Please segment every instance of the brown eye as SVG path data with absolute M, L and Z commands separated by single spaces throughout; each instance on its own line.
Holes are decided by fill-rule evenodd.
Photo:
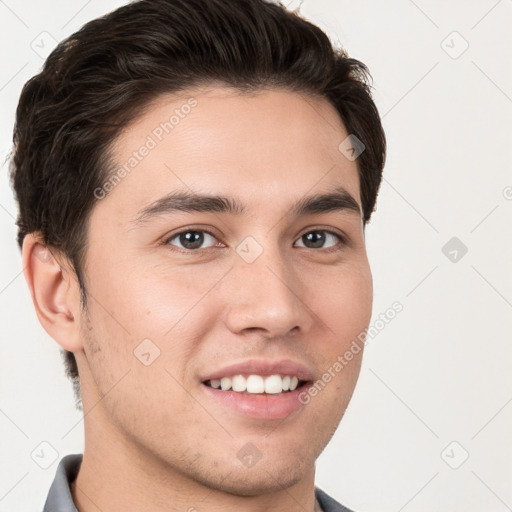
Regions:
M 308 248 L 317 249 L 322 249 L 334 247 L 341 242 L 344 243 L 344 240 L 341 235 L 325 230 L 315 230 L 306 233 L 298 239 L 304 242 L 304 247 Z M 328 243 L 333 241 L 334 238 L 334 242 L 326 247 L 325 248 L 326 240 Z
M 189 229 L 175 234 L 171 237 L 166 240 L 165 244 L 176 245 L 170 242 L 176 239 L 180 245 L 176 246 L 182 249 L 189 250 L 195 250 L 205 248 L 201 246 L 205 243 L 205 238 L 208 239 L 208 236 L 215 241 L 215 237 L 207 231 L 201 230 L 191 230 Z

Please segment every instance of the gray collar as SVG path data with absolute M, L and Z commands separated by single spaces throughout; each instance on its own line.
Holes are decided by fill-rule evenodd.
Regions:
M 63 457 L 59 463 L 54 480 L 50 488 L 44 507 L 43 512 L 79 512 L 73 501 L 70 486 L 75 479 L 78 473 L 82 460 L 83 454 L 73 454 Z

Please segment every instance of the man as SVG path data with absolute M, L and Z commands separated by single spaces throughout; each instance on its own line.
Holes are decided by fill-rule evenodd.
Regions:
M 363 334 L 372 316 L 372 279 L 365 248 L 364 229 L 374 209 L 385 158 L 385 139 L 377 110 L 371 97 L 366 66 L 334 48 L 321 30 L 280 6 L 260 0 L 145 0 L 134 2 L 88 24 L 57 47 L 41 71 L 24 86 L 17 112 L 11 175 L 19 207 L 19 238 L 26 278 L 40 323 L 64 350 L 66 366 L 84 414 L 85 450 L 62 458 L 43 510 L 55 512 L 197 510 L 348 511 L 314 485 L 315 462 L 338 426 L 353 393 L 361 363 Z M 354 357 L 341 363 L 338 356 L 351 349 Z

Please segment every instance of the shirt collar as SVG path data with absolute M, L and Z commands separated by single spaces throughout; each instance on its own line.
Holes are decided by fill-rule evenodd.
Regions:
M 43 512 L 79 512 L 73 501 L 70 485 L 75 479 L 78 473 L 82 460 L 83 454 L 71 454 L 62 458 L 57 468 L 55 477 L 49 491 L 44 507 Z

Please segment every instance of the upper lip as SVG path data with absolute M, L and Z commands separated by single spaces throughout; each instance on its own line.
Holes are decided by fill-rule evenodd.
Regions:
M 268 376 L 278 374 L 283 375 L 296 376 L 301 380 L 308 381 L 313 380 L 313 372 L 305 365 L 289 359 L 273 360 L 259 360 L 254 359 L 247 360 L 237 363 L 227 365 L 205 376 L 200 380 L 205 381 L 215 379 L 220 379 L 224 377 L 230 377 L 241 374 Z

